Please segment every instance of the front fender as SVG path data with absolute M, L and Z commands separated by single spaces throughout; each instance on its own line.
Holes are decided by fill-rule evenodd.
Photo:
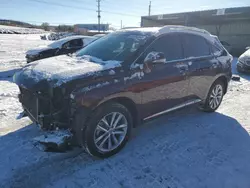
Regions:
M 84 146 L 84 143 L 82 143 L 83 133 L 86 128 L 88 119 L 92 114 L 94 109 L 95 109 L 102 104 L 113 99 L 122 98 L 126 97 L 130 99 L 135 102 L 140 103 L 140 98 L 139 94 L 134 93 L 127 88 L 123 81 L 115 80 L 111 82 L 106 81 L 106 82 L 97 83 L 89 85 L 71 93 L 70 97 L 71 99 L 71 117 L 73 118 L 72 125 L 72 129 L 75 136 L 76 142 L 79 145 Z
M 106 81 L 98 83 L 92 84 L 77 90 L 72 93 L 71 96 L 75 98 L 77 105 L 82 106 L 89 108 L 93 110 L 94 109 L 101 104 L 110 100 L 123 97 L 128 98 L 137 103 L 139 103 L 135 101 L 140 101 L 139 96 L 140 98 L 139 94 L 135 93 L 131 90 L 129 88 L 124 81 L 125 80 L 115 80 L 117 79 L 110 81 Z

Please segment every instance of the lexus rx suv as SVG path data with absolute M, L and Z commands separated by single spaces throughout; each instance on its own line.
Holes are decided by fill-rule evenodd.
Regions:
M 19 99 L 27 115 L 44 130 L 56 130 L 65 129 L 71 131 L 76 144 L 83 147 L 89 154 L 103 158 L 113 155 L 122 149 L 128 141 L 132 128 L 144 121 L 149 120 L 165 113 L 191 105 L 198 104 L 201 109 L 207 112 L 213 112 L 219 107 L 225 94 L 232 75 L 231 70 L 232 57 L 222 45 L 217 37 L 204 30 L 181 26 L 164 26 L 166 27 L 124 29 L 107 35 L 93 42 L 72 56 L 63 55 L 34 62 L 29 64 L 14 75 L 14 80 L 20 89 Z

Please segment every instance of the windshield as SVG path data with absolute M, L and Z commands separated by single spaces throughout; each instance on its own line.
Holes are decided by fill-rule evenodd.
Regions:
M 121 32 L 116 32 L 103 37 L 95 41 L 87 46 L 81 50 L 77 52 L 76 56 L 80 56 L 87 55 L 98 58 L 104 61 L 112 60 L 121 61 L 123 62 L 126 58 L 130 56 L 135 52 L 136 52 L 141 45 L 144 45 L 147 40 L 151 35 L 152 37 L 152 33 L 148 32 L 132 31 L 119 31 Z

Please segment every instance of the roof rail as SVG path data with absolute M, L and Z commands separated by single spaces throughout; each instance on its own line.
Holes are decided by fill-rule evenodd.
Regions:
M 172 30 L 177 30 L 188 31 L 199 32 L 199 33 L 211 35 L 209 32 L 203 29 L 201 29 L 193 27 L 184 26 L 178 25 L 166 25 L 168 26 L 164 26 L 158 31 L 161 33 L 168 32 Z

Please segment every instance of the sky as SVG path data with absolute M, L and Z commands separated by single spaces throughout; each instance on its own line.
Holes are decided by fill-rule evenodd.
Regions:
M 17 20 L 39 25 L 44 22 L 50 23 L 50 25 L 67 24 L 93 23 L 97 23 L 97 4 L 96 0 L 0 0 L 0 19 L 8 19 Z M 122 19 L 122 27 L 128 27 L 139 26 L 140 24 L 141 16 L 148 15 L 149 0 L 101 0 L 100 4 L 101 6 L 101 23 L 107 23 L 116 28 L 120 28 Z M 151 15 L 172 13 L 181 12 L 214 9 L 233 7 L 250 6 L 250 0 L 184 0 L 151 0 Z

